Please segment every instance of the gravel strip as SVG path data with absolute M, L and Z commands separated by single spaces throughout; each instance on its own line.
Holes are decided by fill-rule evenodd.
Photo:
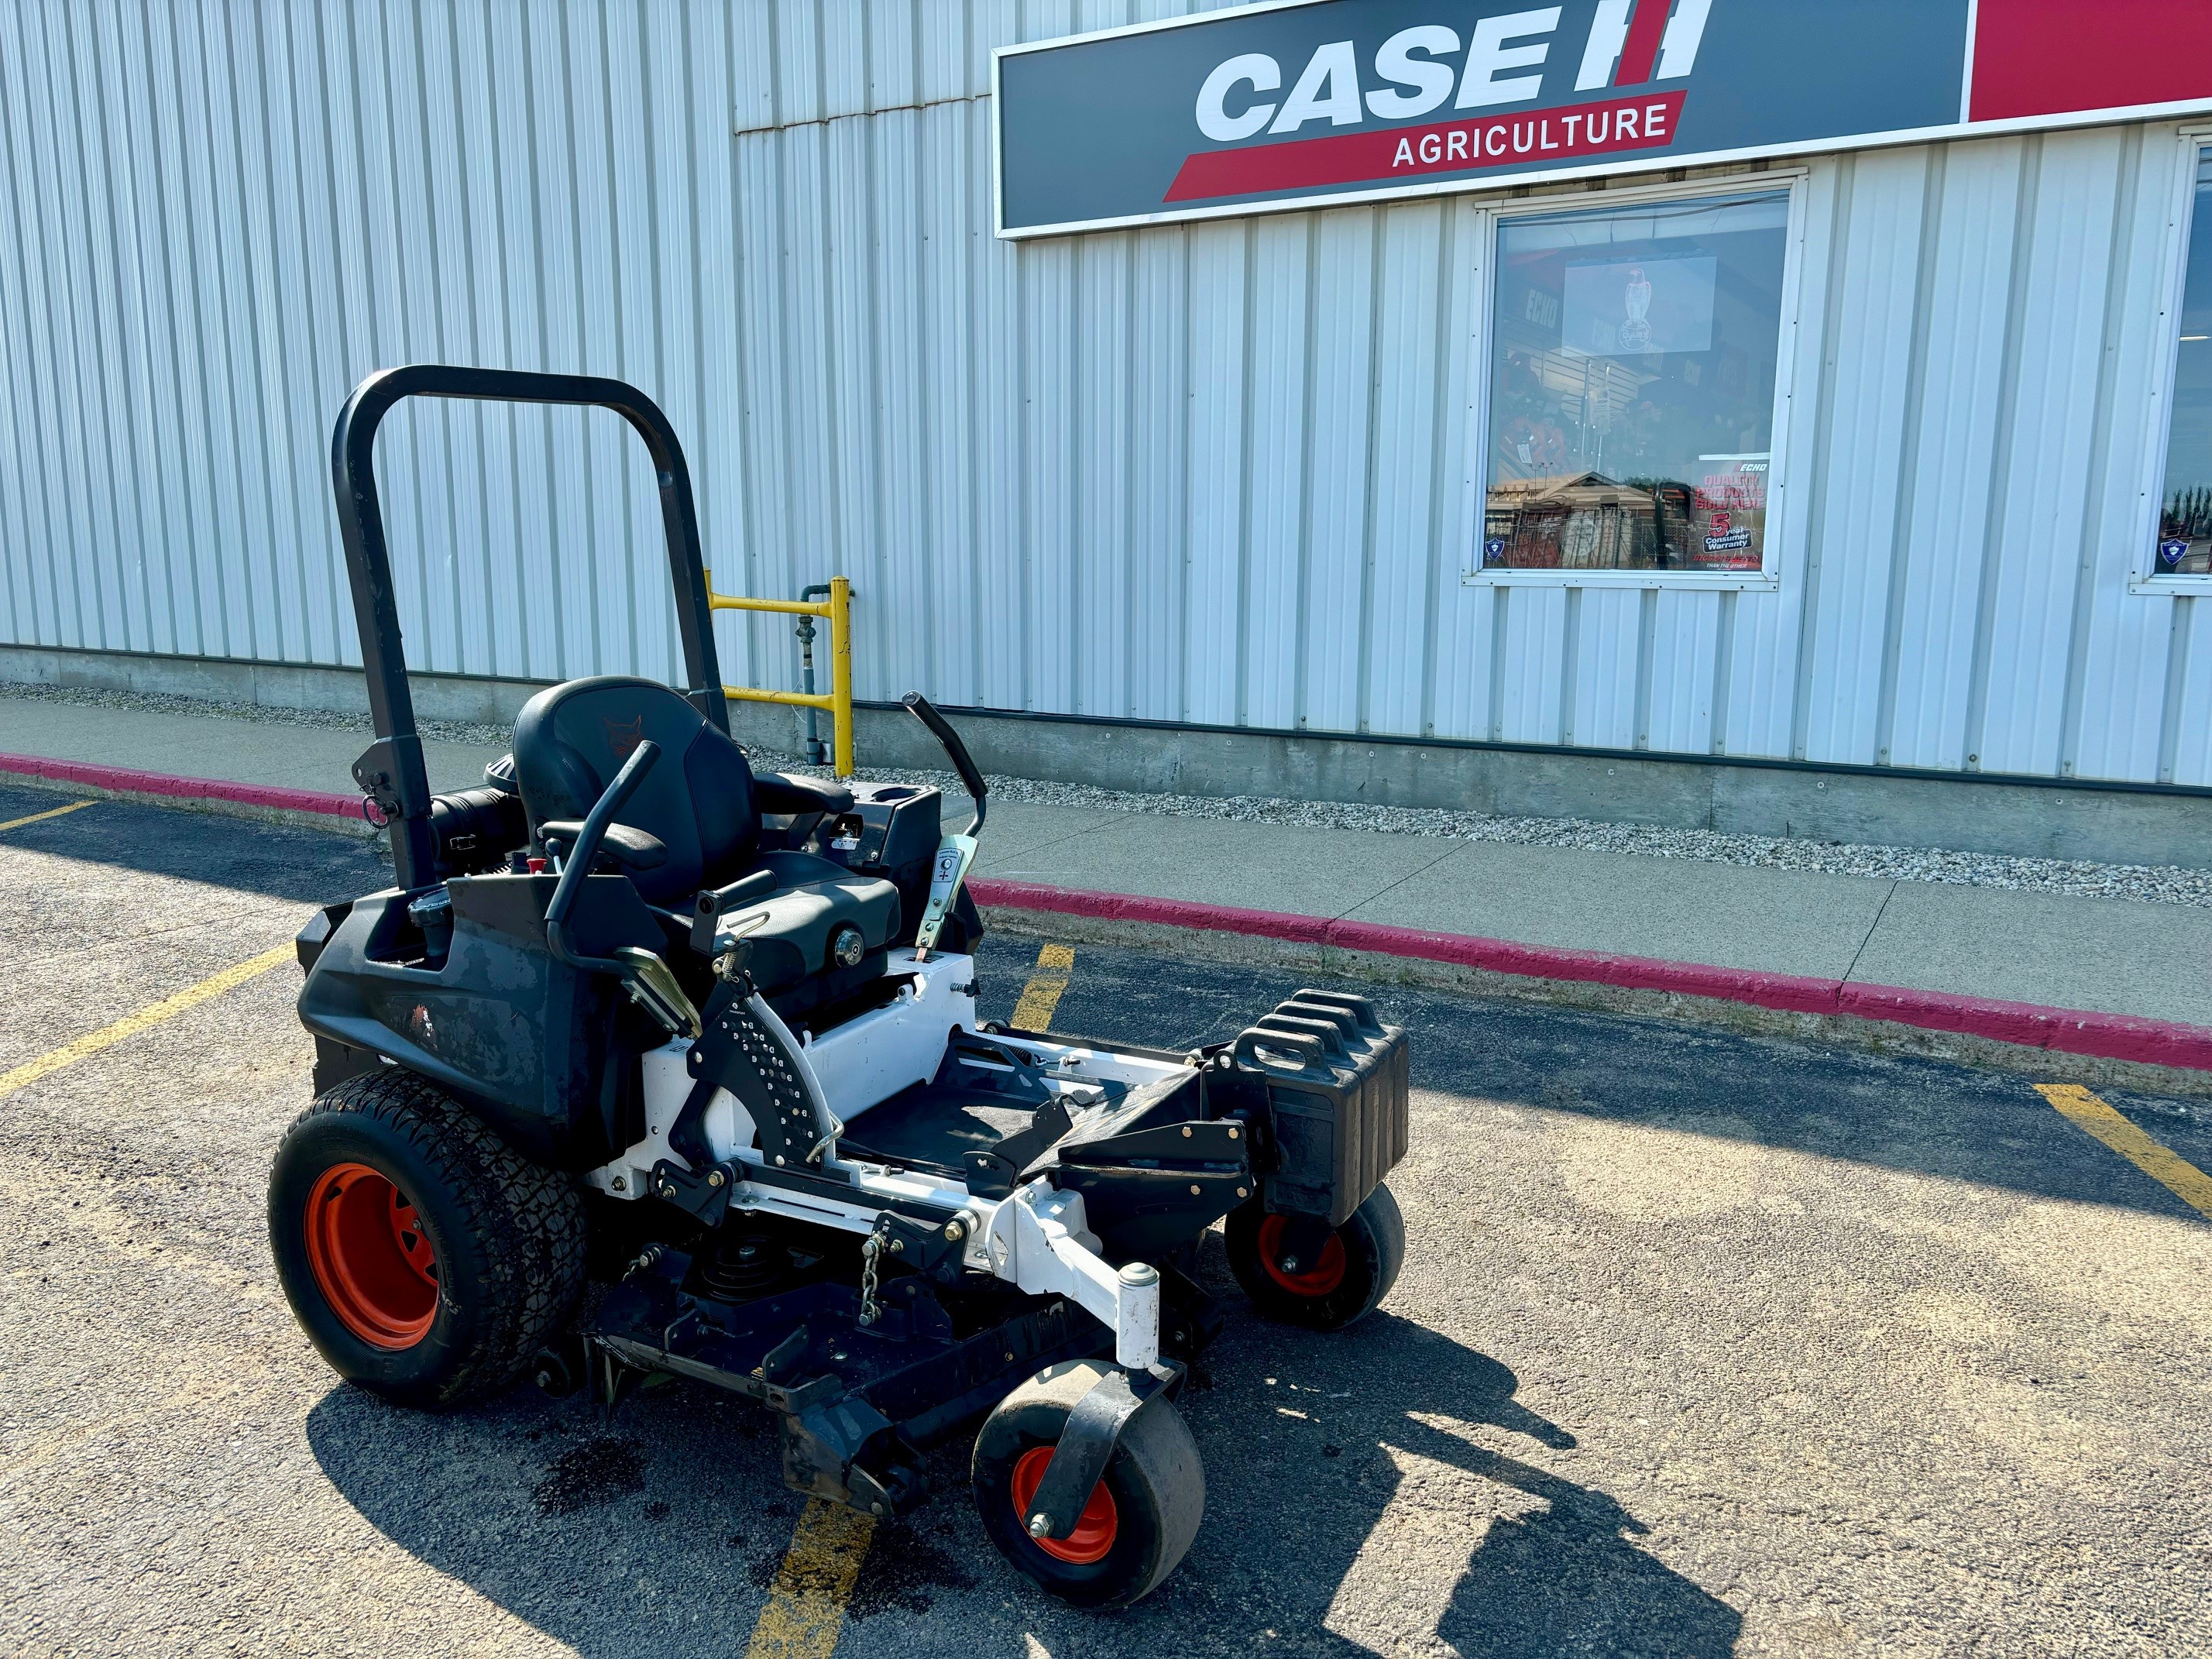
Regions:
M 2212 870 L 2115 865 L 1933 849 L 1851 844 L 1560 818 L 1492 816 L 1463 811 L 1257 797 L 1220 798 L 1118 791 L 1083 785 L 994 775 L 988 780 L 994 795 L 1004 799 L 1073 808 L 1316 828 L 1348 829 L 1446 839 L 1571 848 L 1731 865 L 2212 908 Z M 367 714 L 203 701 L 191 697 L 0 682 L 0 696 L 368 732 Z M 506 744 L 512 733 L 507 726 L 425 720 L 418 723 L 426 739 L 474 744 Z M 864 781 L 928 784 L 964 793 L 952 773 L 862 768 L 857 775 Z M 757 748 L 748 750 L 758 768 L 829 776 L 829 768 L 809 766 L 796 754 Z
M 367 712 L 307 709 L 210 700 L 184 696 L 0 681 L 0 696 L 134 711 L 165 713 L 371 733 L 374 726 Z M 427 740 L 476 744 L 506 744 L 512 738 L 512 726 L 418 719 L 418 732 Z

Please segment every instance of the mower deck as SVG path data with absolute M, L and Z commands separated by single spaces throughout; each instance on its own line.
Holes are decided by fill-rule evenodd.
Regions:
M 606 1298 L 585 1337 L 598 1356 L 590 1381 L 611 1409 L 633 1381 L 656 1371 L 682 1376 L 759 1402 L 780 1414 L 787 1484 L 877 1515 L 904 1513 L 928 1496 L 920 1456 L 1000 1399 L 1024 1376 L 1063 1361 L 1089 1358 L 1112 1346 L 1097 1323 L 1064 1298 L 1020 1298 L 1018 1310 L 976 1330 L 974 1309 L 949 1310 L 924 1280 L 907 1276 L 885 1287 L 875 1318 L 865 1322 L 862 1292 L 835 1278 L 823 1277 L 763 1299 L 737 1305 L 691 1293 L 692 1257 L 668 1249 L 629 1275 Z M 1162 1370 L 1179 1380 L 1180 1364 Z

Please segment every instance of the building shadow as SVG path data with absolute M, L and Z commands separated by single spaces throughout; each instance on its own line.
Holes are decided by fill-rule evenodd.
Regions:
M 379 844 L 365 837 L 106 798 L 90 807 L 8 832 L 7 848 L 264 896 L 317 905 L 349 899 L 391 885 L 392 866 Z M 84 798 L 62 792 L 0 786 L 0 820 L 41 812 Z
M 1311 970 L 1164 958 L 1101 946 L 1079 946 L 1079 969 L 1055 1011 L 1054 1030 L 1173 1047 L 1224 1041 L 1304 983 L 1328 983 L 1374 998 L 1386 1019 L 1411 1030 L 1413 1082 L 1417 1089 L 1780 1148 L 2050 1198 L 2196 1219 L 2185 1202 L 2085 1135 L 2034 1093 L 2030 1077 L 1921 1057 L 1733 1032 L 1653 1018 L 1318 976 Z M 2212 1169 L 2212 1103 L 2099 1091 L 2185 1158 Z M 1035 940 L 996 937 L 984 941 L 981 1005 L 986 1017 L 1006 1019 L 1036 953 Z

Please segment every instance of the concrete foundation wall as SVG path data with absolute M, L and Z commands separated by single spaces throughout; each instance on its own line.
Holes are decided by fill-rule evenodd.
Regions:
M 986 772 L 1146 792 L 1265 796 L 1584 819 L 1779 836 L 2135 864 L 2212 866 L 2212 796 L 2200 791 L 2142 790 L 1583 752 L 1101 722 L 971 712 L 958 716 L 964 739 Z M 282 707 L 366 711 L 365 683 L 358 670 L 0 646 L 0 679 L 177 695 Z M 416 674 L 412 682 L 419 717 L 507 724 L 538 683 Z M 944 756 L 918 722 L 895 707 L 857 710 L 855 746 L 862 766 L 943 769 Z M 803 712 L 769 705 L 732 704 L 732 726 L 742 740 L 795 753 L 802 744 Z
M 161 654 L 105 653 L 0 644 L 0 681 L 184 696 L 251 705 L 368 714 L 366 678 L 361 669 Z M 410 675 L 417 719 L 511 725 L 522 705 L 544 682 L 419 673 Z

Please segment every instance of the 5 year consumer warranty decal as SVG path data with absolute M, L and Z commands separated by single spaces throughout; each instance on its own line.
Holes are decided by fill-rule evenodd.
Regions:
M 2172 67 L 2179 43 L 2124 27 L 2134 0 L 2109 0 L 2111 28 L 2081 40 L 2081 0 L 1577 0 L 1534 8 L 1516 0 L 1297 0 L 1001 51 L 996 58 L 1000 233 L 1017 236 L 1688 164 L 2082 118 L 2080 111 L 2212 103 L 2212 67 Z M 2077 59 L 2120 42 L 2121 57 L 2101 76 L 2082 75 Z

